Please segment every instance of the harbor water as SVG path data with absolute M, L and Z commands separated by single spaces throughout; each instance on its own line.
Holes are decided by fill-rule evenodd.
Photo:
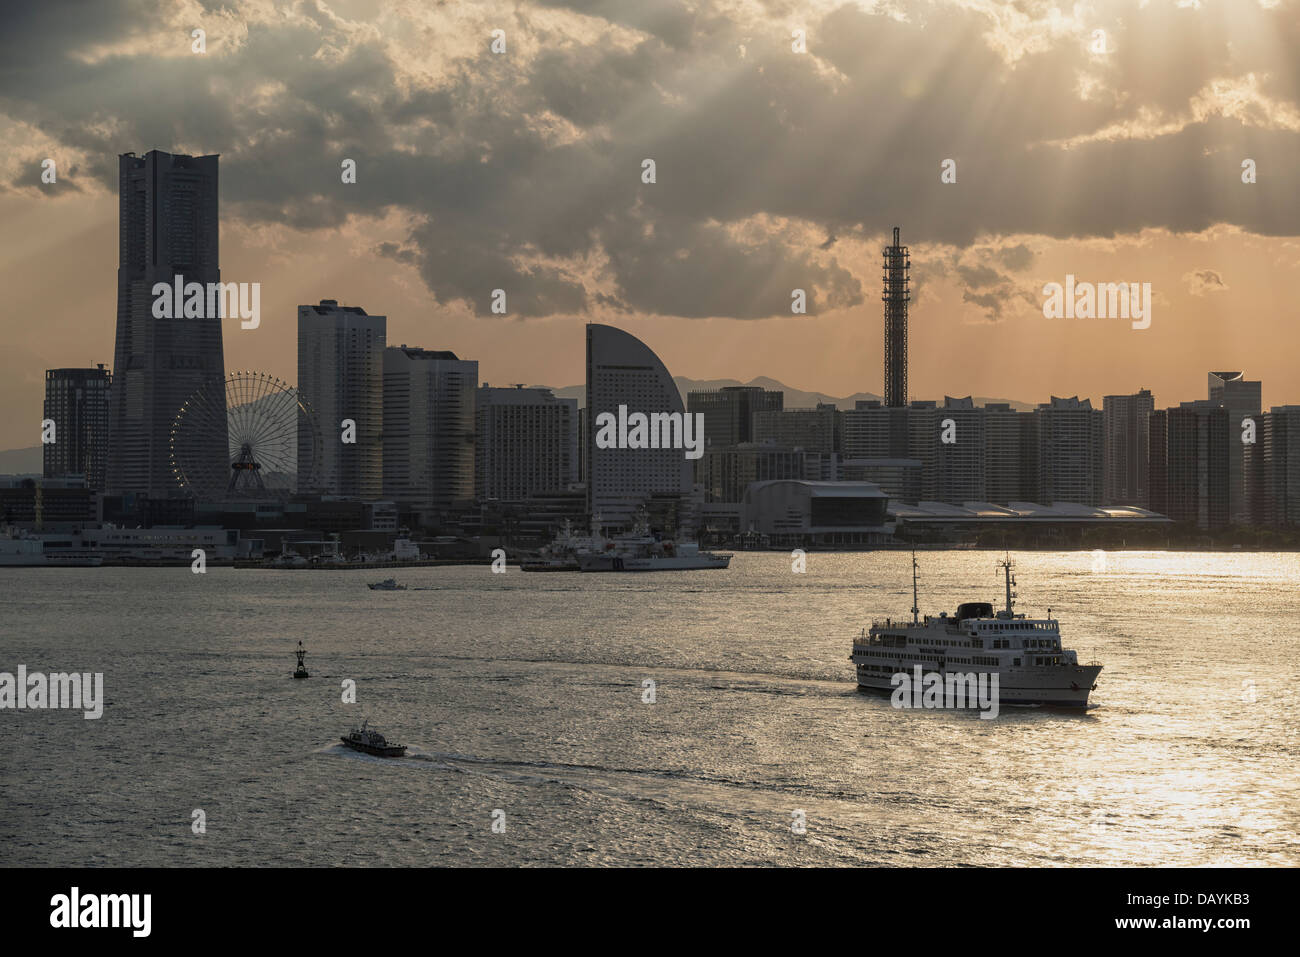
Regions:
M 494 574 L 488 566 L 424 567 L 385 572 L 162 568 L 0 569 L 0 671 L 104 673 L 104 715 L 89 721 L 77 710 L 3 710 L 0 724 L 0 865 L 303 865 L 1300 865 L 1300 554 L 1015 552 L 1019 612 L 1059 618 L 1064 646 L 1105 665 L 1088 714 L 1007 708 L 989 722 L 974 712 L 895 710 L 888 697 L 858 692 L 849 658 L 851 639 L 874 617 L 911 617 L 911 554 L 902 552 L 810 553 L 800 574 L 786 552 L 738 553 L 728 570 L 647 574 Z M 920 612 L 951 612 L 964 600 L 1003 601 L 998 552 L 920 552 Z M 338 738 L 365 717 L 408 750 L 405 758 L 380 759 L 345 749 Z M 365 585 L 393 573 L 408 591 L 371 591 Z M 299 639 L 311 679 L 292 680 Z

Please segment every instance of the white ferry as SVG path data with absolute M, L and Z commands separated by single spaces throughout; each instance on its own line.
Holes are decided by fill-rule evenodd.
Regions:
M 919 665 L 923 674 L 997 674 L 1000 704 L 1088 709 L 1088 698 L 1103 667 L 1095 662 L 1080 666 L 1076 652 L 1062 648 L 1058 621 L 1051 617 L 1029 618 L 1013 611 L 1012 564 L 1009 557 L 998 565 L 1005 571 L 1006 607 L 995 613 L 991 602 L 969 602 L 958 605 L 956 614 L 918 617 L 916 590 L 916 559 L 913 555 L 913 602 L 911 621 L 878 620 L 853 641 L 851 660 L 855 663 L 858 687 L 892 692 L 894 675 L 901 672 L 911 675 Z

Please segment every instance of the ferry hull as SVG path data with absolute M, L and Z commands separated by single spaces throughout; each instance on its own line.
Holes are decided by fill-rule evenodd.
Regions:
M 1102 669 L 1099 665 L 1071 665 L 1063 667 L 1041 668 L 1028 668 L 1010 672 L 998 672 L 999 705 L 1044 706 L 1086 710 L 1090 694 Z M 892 693 L 895 689 L 891 674 L 868 672 L 860 662 L 856 667 L 858 687 L 865 689 Z M 923 670 L 922 675 L 971 674 L 970 670 L 956 669 L 950 672 Z M 899 666 L 898 670 L 912 676 L 911 667 Z

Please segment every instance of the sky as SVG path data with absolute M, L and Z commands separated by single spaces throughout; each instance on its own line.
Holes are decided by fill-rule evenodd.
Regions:
M 0 279 L 5 291 L 0 363 L 0 449 L 38 445 L 45 368 L 112 363 L 116 305 L 117 155 L 150 150 L 220 155 L 222 280 L 261 283 L 261 325 L 224 324 L 226 367 L 296 379 L 296 305 L 331 298 L 388 317 L 388 340 L 478 359 L 481 382 L 568 385 L 584 380 L 584 322 L 610 322 L 644 339 L 674 374 L 698 379 L 766 377 L 835 395 L 882 391 L 881 248 L 897 225 L 911 253 L 910 397 L 985 395 L 1029 401 L 1152 390 L 1158 408 L 1205 396 L 1208 370 L 1242 370 L 1263 382 L 1264 406 L 1299 403 L 1300 147 L 1300 3 L 1269 0 L 1074 3 L 982 0 L 877 3 L 677 0 L 523 0 L 519 2 L 102 0 L 7 5 L 0 40 Z M 1151 327 L 1116 319 L 1046 318 L 1044 284 L 1077 281 L 1151 283 Z M 494 289 L 506 291 L 506 315 L 490 311 Z M 807 313 L 791 313 L 794 289 L 806 291 Z M 342 182 L 345 159 L 356 161 L 356 182 Z M 55 183 L 42 182 L 43 161 L 54 160 Z

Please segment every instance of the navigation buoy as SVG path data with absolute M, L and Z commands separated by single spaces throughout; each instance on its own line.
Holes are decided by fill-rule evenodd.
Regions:
M 305 653 L 301 640 L 299 640 L 298 647 L 296 652 L 297 662 L 297 666 L 293 676 L 296 679 L 303 679 L 309 677 L 309 673 L 305 667 L 304 661 Z

